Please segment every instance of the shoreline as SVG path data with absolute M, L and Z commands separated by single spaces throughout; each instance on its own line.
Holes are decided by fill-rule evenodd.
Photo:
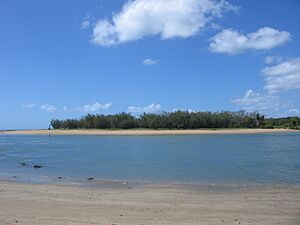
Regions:
M 192 190 L 204 189 L 211 190 L 238 190 L 247 188 L 248 189 L 264 188 L 268 187 L 281 188 L 295 188 L 300 190 L 300 183 L 290 183 L 268 182 L 259 182 L 237 181 L 227 181 L 229 182 L 221 181 L 206 180 L 204 181 L 183 181 L 161 180 L 152 180 L 130 179 L 104 178 L 100 178 L 92 176 L 81 177 L 59 176 L 49 176 L 27 177 L 23 174 L 12 174 L 4 176 L 3 177 L 3 173 L 0 177 L 0 183 L 3 182 L 25 185 L 50 185 L 76 186 L 84 188 L 100 188 L 98 189 L 107 188 L 113 188 L 111 189 L 120 188 L 137 188 L 153 186 L 154 187 L 172 187 L 181 189 Z
M 9 135 L 69 135 L 98 135 L 102 136 L 109 135 L 123 136 L 132 135 L 199 135 L 203 134 L 207 135 L 212 134 L 254 134 L 277 133 L 300 132 L 300 130 L 286 129 L 281 128 L 275 129 L 247 129 L 243 128 L 241 129 L 207 129 L 185 130 L 154 130 L 140 129 L 118 130 L 91 129 L 65 130 L 8 130 L 4 130 L 0 131 L 0 134 Z
M 280 186 L 248 187 L 240 188 L 218 189 L 214 187 L 191 189 L 182 186 L 170 185 L 155 185 L 151 184 L 135 187 L 120 186 L 116 188 L 106 187 L 82 187 L 77 185 L 37 184 L 26 184 L 4 181 L 0 181 L 0 224 L 29 224 L 33 225 L 76 224 L 121 224 L 126 225 L 151 224 L 183 225 L 181 224 L 200 225 L 211 224 L 215 225 L 250 224 L 279 224 L 283 225 L 300 224 L 300 188 Z

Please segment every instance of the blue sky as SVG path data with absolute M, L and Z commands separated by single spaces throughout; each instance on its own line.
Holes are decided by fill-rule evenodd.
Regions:
M 13 129 L 46 128 L 51 118 L 75 118 L 88 113 L 98 113 L 109 114 L 123 111 L 133 113 L 171 111 L 176 109 L 202 111 L 237 110 L 258 111 L 268 116 L 285 116 L 300 115 L 300 2 L 296 0 L 235 1 L 199 0 L 143 0 L 129 1 L 93 0 L 55 0 L 49 1 L 29 0 L 1 0 L 0 5 L 0 25 L 1 29 L 0 42 L 0 129 Z

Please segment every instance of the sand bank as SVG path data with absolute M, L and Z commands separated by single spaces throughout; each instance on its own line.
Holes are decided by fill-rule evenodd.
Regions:
M 98 224 L 110 225 L 114 224 L 133 225 L 139 225 L 143 224 L 152 225 L 164 224 L 169 225 L 182 225 L 187 224 L 194 225 L 210 225 L 259 224 L 263 225 L 270 224 L 293 225 L 300 224 L 300 187 L 274 187 L 242 188 L 236 191 L 201 189 L 194 190 L 179 188 L 173 185 L 135 187 L 130 189 L 126 188 L 94 188 L 74 186 L 27 184 L 12 183 L 0 181 L 0 224 L 53 225 L 62 224 L 83 225 Z
M 137 129 L 123 130 L 110 130 L 92 129 L 86 130 L 52 130 L 51 131 L 45 130 L 22 130 L 4 131 L 0 131 L 1 134 L 7 134 L 40 135 L 48 135 L 49 133 L 52 135 L 177 135 L 200 134 L 251 134 L 268 133 L 289 132 L 300 132 L 295 130 L 287 129 L 221 129 L 211 130 L 207 129 L 207 130 L 203 129 L 195 130 L 146 130 L 148 129 L 142 130 Z

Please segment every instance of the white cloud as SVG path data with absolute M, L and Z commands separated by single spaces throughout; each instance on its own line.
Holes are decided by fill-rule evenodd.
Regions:
M 153 103 L 149 105 L 144 107 L 130 106 L 129 106 L 127 111 L 130 113 L 158 113 L 162 111 L 162 108 L 160 104 L 155 104 Z
M 268 56 L 266 57 L 265 57 L 264 61 L 266 64 L 270 64 L 279 63 L 283 61 L 283 58 L 278 56 Z
M 175 108 L 171 111 L 174 112 L 179 111 L 193 113 L 198 112 L 196 110 L 190 109 L 183 109 Z
M 268 94 L 261 94 L 256 92 L 252 90 L 248 90 L 243 97 L 232 100 L 232 104 L 233 103 L 237 105 L 242 109 L 248 112 L 255 112 L 255 111 L 263 114 L 264 115 L 274 117 L 279 117 L 292 116 L 299 115 L 300 111 L 297 108 L 293 107 L 292 103 L 289 101 L 285 101 L 281 99 L 278 95 Z
M 232 102 L 236 104 L 246 111 L 251 112 L 257 111 L 266 115 L 270 116 L 280 112 L 280 110 L 289 106 L 289 103 L 284 103 L 280 100 L 279 96 L 273 95 L 262 95 L 252 90 L 248 90 L 243 97 L 236 99 L 232 100 Z
M 90 21 L 86 20 L 84 20 L 81 24 L 81 28 L 84 29 L 85 29 L 89 28 L 90 24 Z
M 218 24 L 214 23 L 211 23 L 210 27 L 211 29 L 216 31 L 217 30 L 223 29 L 222 28 L 222 26 Z
M 291 108 L 293 109 L 289 109 L 289 113 L 294 114 L 299 114 L 300 112 L 300 110 L 296 108 Z
M 149 66 L 157 64 L 157 61 L 153 59 L 149 58 L 148 58 L 143 61 L 143 65 Z
M 246 34 L 242 34 L 235 30 L 231 29 L 224 29 L 219 33 L 210 39 L 210 51 L 218 53 L 223 53 L 231 55 L 242 53 L 248 50 L 265 50 L 273 48 L 283 44 L 287 42 L 292 38 L 290 32 L 277 30 L 269 27 L 263 27 L 255 32 Z
M 45 105 L 41 105 L 40 109 L 43 111 L 51 112 L 55 112 L 57 109 L 55 106 L 46 104 Z
M 182 38 L 186 38 L 197 34 L 214 18 L 221 17 L 223 12 L 232 10 L 236 12 L 237 8 L 224 0 L 141 0 L 134 0 L 127 2 L 119 13 L 114 14 L 112 20 L 103 19 L 97 22 L 93 30 L 92 42 L 98 45 L 105 46 L 110 46 L 125 42 L 141 39 L 145 37 L 159 35 L 161 39 Z
M 86 14 L 81 23 L 81 29 L 88 29 L 92 24 L 92 22 L 94 19 L 92 16 L 91 12 L 86 12 Z
M 93 104 L 88 105 L 90 104 L 88 104 L 83 106 L 82 109 L 85 112 L 95 112 L 103 110 L 108 110 L 110 107 L 111 109 L 112 103 L 101 104 L 97 102 Z
M 92 112 L 97 112 L 103 110 L 107 110 L 111 108 L 112 104 L 112 103 L 101 104 L 101 103 L 96 102 L 93 104 L 86 104 L 86 105 L 74 108 L 66 107 L 68 106 L 63 106 L 63 111 L 66 112 L 83 112 L 87 113 Z
M 300 58 L 293 58 L 295 59 L 290 59 L 273 66 L 266 67 L 260 72 L 263 74 L 266 84 L 263 88 L 271 93 L 283 90 L 285 90 L 300 89 Z
M 25 108 L 33 108 L 37 106 L 34 104 L 23 104 L 22 107 Z

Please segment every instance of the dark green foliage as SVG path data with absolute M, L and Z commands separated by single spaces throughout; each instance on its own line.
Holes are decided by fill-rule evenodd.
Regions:
M 167 112 L 160 114 L 144 114 L 138 117 L 134 117 L 133 115 L 126 113 L 121 113 L 113 115 L 93 115 L 89 114 L 79 119 L 53 120 L 52 119 L 51 124 L 54 129 L 130 129 L 135 128 L 158 129 L 189 129 L 212 128 L 257 128 L 271 125 L 265 123 L 266 121 L 264 117 L 258 113 L 247 113 L 243 111 L 235 112 L 197 112 L 177 111 L 175 112 Z M 296 120 L 295 124 L 298 124 Z
M 263 128 L 287 128 L 296 129 L 300 129 L 300 118 L 298 117 L 287 117 L 283 118 L 272 118 L 266 119 L 264 124 Z

